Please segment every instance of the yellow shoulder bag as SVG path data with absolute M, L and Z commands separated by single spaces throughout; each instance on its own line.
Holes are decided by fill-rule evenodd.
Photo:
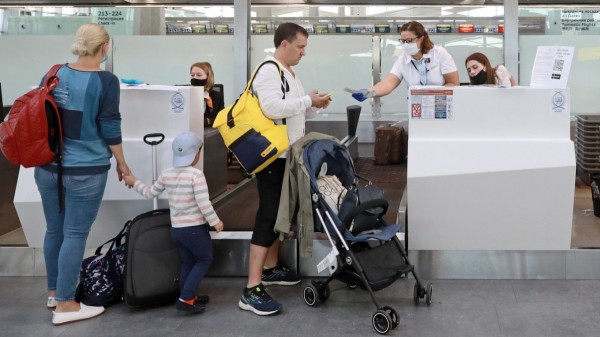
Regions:
M 261 109 L 257 96 L 252 93 L 251 88 L 254 78 L 261 67 L 269 62 L 276 65 L 283 79 L 283 72 L 277 63 L 273 61 L 265 61 L 257 67 L 247 85 L 246 89 L 235 102 L 227 106 L 219 112 L 214 122 L 213 127 L 217 128 L 227 148 L 231 150 L 245 170 L 249 173 L 254 174 L 265 168 L 287 150 L 289 143 L 285 121 L 283 125 L 278 125 L 271 119 L 265 116 Z

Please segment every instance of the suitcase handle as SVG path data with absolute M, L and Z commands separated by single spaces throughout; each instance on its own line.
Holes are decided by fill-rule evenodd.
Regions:
M 143 137 L 143 141 L 147 144 L 152 146 L 152 172 L 153 184 L 157 179 L 157 162 L 156 149 L 156 145 L 160 144 L 165 138 L 164 134 L 160 133 L 151 133 L 147 134 Z M 155 211 L 158 207 L 158 196 L 153 199 L 153 208 Z M 156 140 L 150 140 L 154 138 Z
M 165 137 L 164 134 L 160 133 L 152 133 L 144 136 L 143 139 L 146 144 L 154 146 L 159 144 L 163 141 Z M 157 140 L 148 140 L 151 138 L 160 138 Z

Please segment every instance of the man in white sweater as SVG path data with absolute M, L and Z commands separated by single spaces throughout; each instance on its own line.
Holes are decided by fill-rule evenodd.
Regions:
M 264 114 L 279 124 L 286 123 L 290 145 L 305 135 L 305 119 L 316 116 L 318 109 L 327 107 L 330 101 L 329 97 L 314 90 L 306 94 L 299 78 L 292 69 L 304 57 L 309 33 L 302 27 L 293 23 L 283 23 L 278 26 L 274 36 L 275 52 L 273 57 L 267 57 L 265 61 L 275 61 L 278 66 L 272 63 L 266 64 L 260 68 L 254 79 L 252 89 L 257 95 Z M 300 283 L 300 277 L 283 266 L 278 265 L 278 254 L 280 243 L 277 239 L 278 234 L 274 231 L 285 167 L 285 153 L 256 175 L 259 197 L 259 204 L 250 245 L 249 270 L 248 281 L 239 302 L 240 309 L 251 311 L 258 315 L 271 315 L 280 311 L 282 306 L 267 293 L 264 286 L 273 284 L 284 285 L 292 285 Z M 284 73 L 281 77 L 278 67 Z

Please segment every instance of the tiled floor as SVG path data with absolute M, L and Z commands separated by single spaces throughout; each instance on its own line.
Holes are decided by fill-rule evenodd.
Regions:
M 212 297 L 205 313 L 195 316 L 183 315 L 177 312 L 172 305 L 142 310 L 130 309 L 124 304 L 113 305 L 100 317 L 86 321 L 55 327 L 51 324 L 51 312 L 45 308 L 45 277 L 1 277 L 0 282 L 0 335 L 4 337 L 69 336 L 233 336 L 283 336 L 287 337 L 306 336 L 377 336 L 370 323 L 375 307 L 367 292 L 360 290 L 351 290 L 337 281 L 332 282 L 330 299 L 320 307 L 307 307 L 302 298 L 302 285 L 289 287 L 273 286 L 269 288 L 271 294 L 283 303 L 283 313 L 270 317 L 260 317 L 237 308 L 238 297 L 246 279 L 240 278 L 210 278 L 203 280 L 202 289 Z M 434 280 L 433 304 L 414 306 L 412 299 L 413 279 L 403 279 L 375 294 L 382 302 L 395 308 L 401 319 L 400 325 L 387 335 L 393 336 L 462 337 L 534 337 L 597 336 L 600 329 L 600 280 Z

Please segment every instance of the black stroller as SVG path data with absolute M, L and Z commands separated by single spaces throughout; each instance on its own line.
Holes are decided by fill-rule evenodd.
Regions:
M 315 221 L 315 231 L 325 231 L 333 249 L 317 266 L 319 272 L 328 269 L 331 275 L 326 281 L 313 280 L 302 290 L 306 304 L 313 307 L 327 300 L 330 295 L 329 283 L 334 279 L 342 281 L 351 289 L 359 287 L 369 292 L 377 309 L 372 316 L 372 326 L 379 334 L 385 334 L 399 325 L 400 317 L 392 306 L 384 306 L 376 299 L 374 292 L 387 287 L 397 280 L 412 273 L 416 282 L 414 288 L 414 304 L 418 306 L 420 299 L 425 298 L 426 304 L 430 306 L 432 297 L 432 285 L 428 284 L 426 289 L 422 284 L 409 260 L 403 245 L 396 234 L 400 228 L 400 224 L 388 225 L 382 218 L 388 207 L 388 202 L 383 199 L 364 201 L 360 194 L 369 189 L 359 184 L 359 180 L 365 180 L 356 174 L 352 160 L 346 148 L 333 140 L 315 140 L 306 145 L 303 152 L 303 165 L 310 177 L 312 205 Z M 319 191 L 318 176 L 324 174 L 335 175 L 347 190 L 344 196 L 339 198 L 339 210 L 332 210 L 331 203 L 324 201 L 324 193 Z M 379 190 L 369 182 L 365 185 L 372 190 Z

